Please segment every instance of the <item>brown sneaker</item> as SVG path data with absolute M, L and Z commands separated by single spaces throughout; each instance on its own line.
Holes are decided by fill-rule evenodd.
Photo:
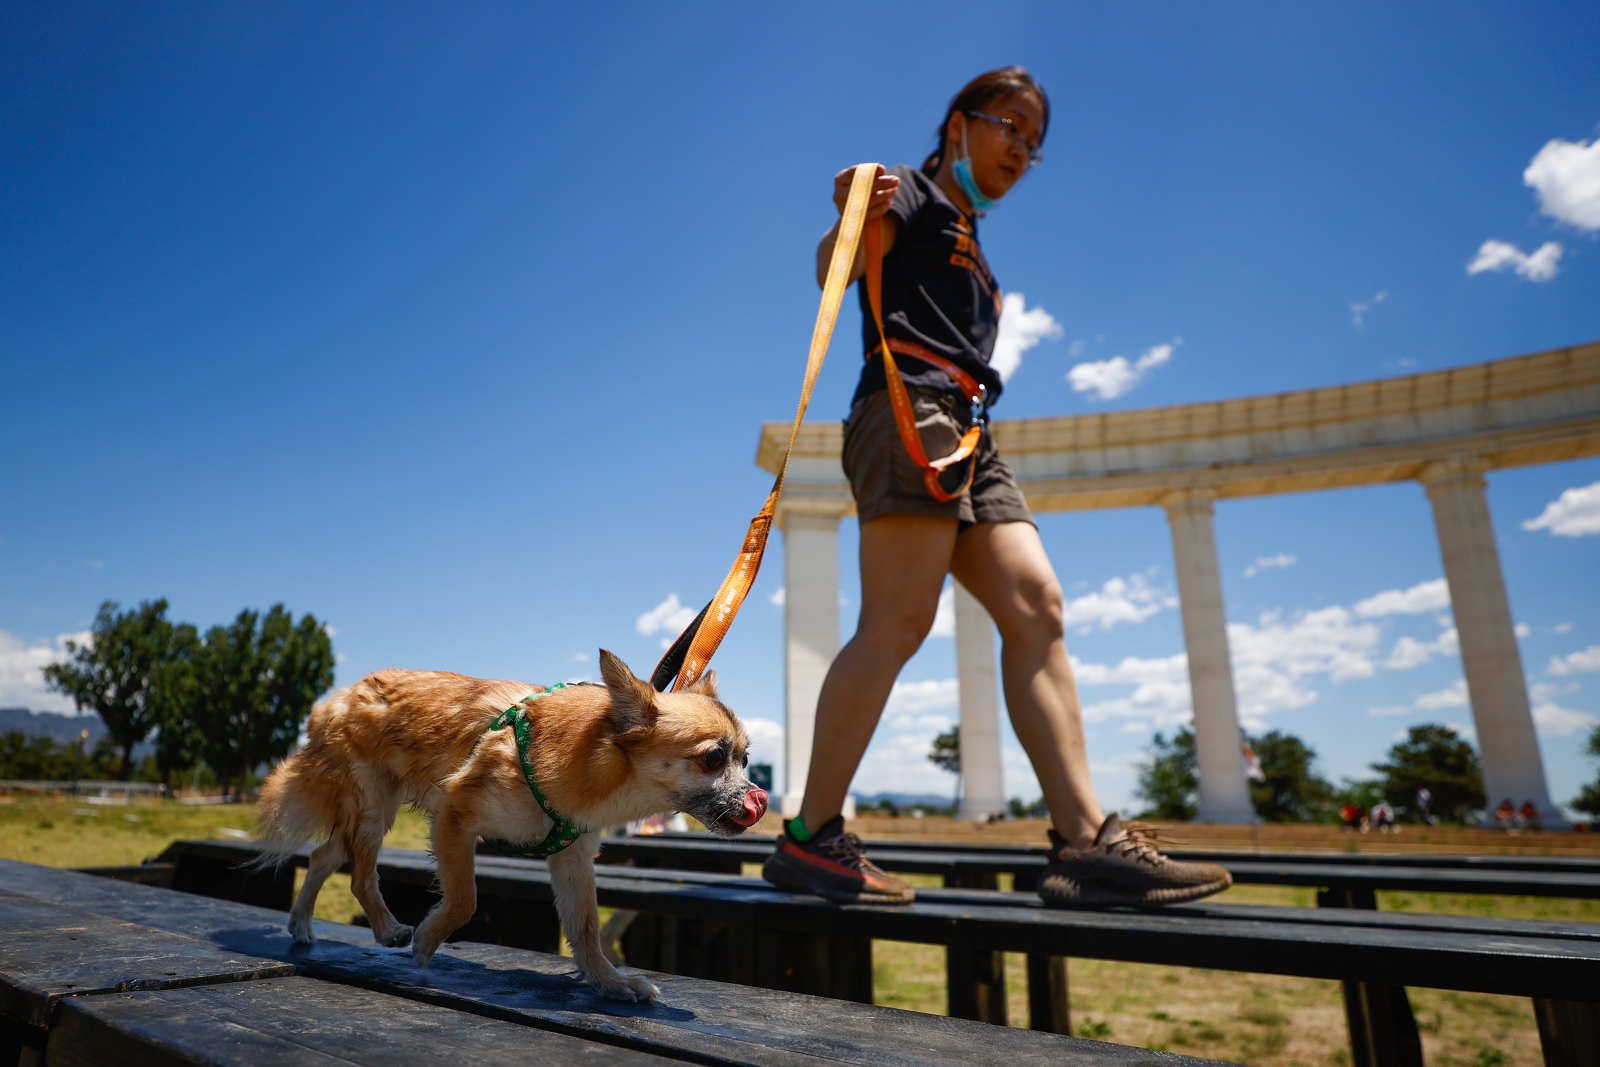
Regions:
M 806 843 L 797 842 L 785 833 L 779 835 L 776 850 L 763 865 L 763 878 L 776 887 L 793 892 L 817 895 L 836 903 L 908 903 L 914 898 L 914 889 L 903 881 L 884 872 L 865 857 L 859 838 L 844 831 L 843 816 L 836 816 L 826 822 Z
M 1090 847 L 1074 850 L 1051 828 L 1051 855 L 1036 890 L 1047 905 L 1060 906 L 1083 904 L 1110 905 L 1157 905 L 1195 900 L 1224 890 L 1232 884 L 1231 874 L 1223 867 L 1209 863 L 1175 861 L 1156 850 L 1151 829 L 1133 823 L 1124 828 L 1114 812 L 1106 817 Z

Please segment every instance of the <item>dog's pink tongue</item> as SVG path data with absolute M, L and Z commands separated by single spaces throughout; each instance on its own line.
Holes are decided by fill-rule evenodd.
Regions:
M 754 825 L 766 813 L 768 806 L 768 793 L 764 790 L 757 788 L 748 792 L 744 798 L 742 815 L 737 820 L 741 825 L 748 826 Z

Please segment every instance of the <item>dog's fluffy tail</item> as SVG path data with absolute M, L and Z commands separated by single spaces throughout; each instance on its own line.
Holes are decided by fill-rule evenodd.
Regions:
M 328 837 L 332 828 L 332 819 L 314 802 L 319 790 L 306 788 L 309 768 L 305 752 L 291 754 L 277 766 L 262 786 L 257 807 L 257 843 L 260 849 L 260 855 L 246 866 L 252 869 L 279 868 L 304 847 Z
M 248 865 L 253 868 L 279 867 L 306 845 L 328 837 L 332 827 L 332 819 L 313 802 L 318 790 L 305 788 L 309 762 L 304 751 L 290 755 L 275 768 L 261 789 L 257 809 L 257 839 L 262 853 Z
M 335 691 L 315 706 L 307 722 L 307 745 L 278 764 L 261 788 L 257 809 L 257 837 L 262 854 L 248 865 L 256 869 L 281 867 L 303 847 L 331 836 L 339 819 L 332 790 L 349 781 L 350 768 L 337 759 L 338 766 L 329 765 L 334 751 L 323 743 L 330 724 L 349 700 L 352 686 Z

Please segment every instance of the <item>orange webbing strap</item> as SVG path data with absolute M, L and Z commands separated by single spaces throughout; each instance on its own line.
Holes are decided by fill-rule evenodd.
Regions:
M 946 468 L 971 456 L 981 441 L 983 425 L 976 421 L 967 429 L 955 450 L 945 457 L 931 461 L 927 457 L 918 429 L 910 398 L 885 335 L 881 308 L 882 268 L 882 221 L 876 219 L 866 232 L 866 281 L 870 306 L 880 338 L 879 354 L 883 360 L 885 380 L 898 433 L 909 456 L 923 471 L 924 485 L 930 495 L 941 502 L 957 499 L 969 489 L 976 464 L 970 465 L 961 488 L 953 493 L 945 491 L 938 476 Z
M 757 574 L 783 486 L 788 462 L 829 344 L 856 255 L 878 164 L 867 163 L 856 166 L 850 192 L 841 217 L 813 334 L 799 403 L 779 471 L 762 509 L 751 522 L 737 558 L 715 596 L 680 635 L 655 668 L 651 680 L 656 690 L 683 689 L 697 680 L 728 631 Z

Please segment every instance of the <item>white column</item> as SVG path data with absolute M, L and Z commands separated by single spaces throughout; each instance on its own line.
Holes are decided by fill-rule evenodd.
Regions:
M 1428 464 L 1420 475 L 1432 506 L 1475 726 L 1488 809 L 1509 797 L 1516 807 L 1531 798 L 1546 826 L 1565 823 L 1548 792 L 1486 496 L 1485 463 L 1476 459 L 1457 458 Z
M 959 734 L 961 797 L 957 818 L 980 820 L 1006 809 L 999 737 L 998 708 L 998 679 L 994 646 L 994 623 L 985 609 L 959 582 L 953 582 L 959 700 Z
M 787 506 L 780 509 L 776 521 L 783 533 L 785 568 L 785 775 L 780 810 L 786 817 L 798 814 L 803 797 L 812 749 L 817 700 L 824 677 L 840 645 L 839 606 L 838 523 L 843 512 L 835 506 L 814 510 Z
M 1256 818 L 1250 802 L 1242 761 L 1242 735 L 1239 729 L 1213 521 L 1214 489 L 1182 489 L 1168 494 L 1162 500 L 1171 527 L 1191 688 L 1199 782 L 1198 820 L 1210 822 L 1253 822 Z

